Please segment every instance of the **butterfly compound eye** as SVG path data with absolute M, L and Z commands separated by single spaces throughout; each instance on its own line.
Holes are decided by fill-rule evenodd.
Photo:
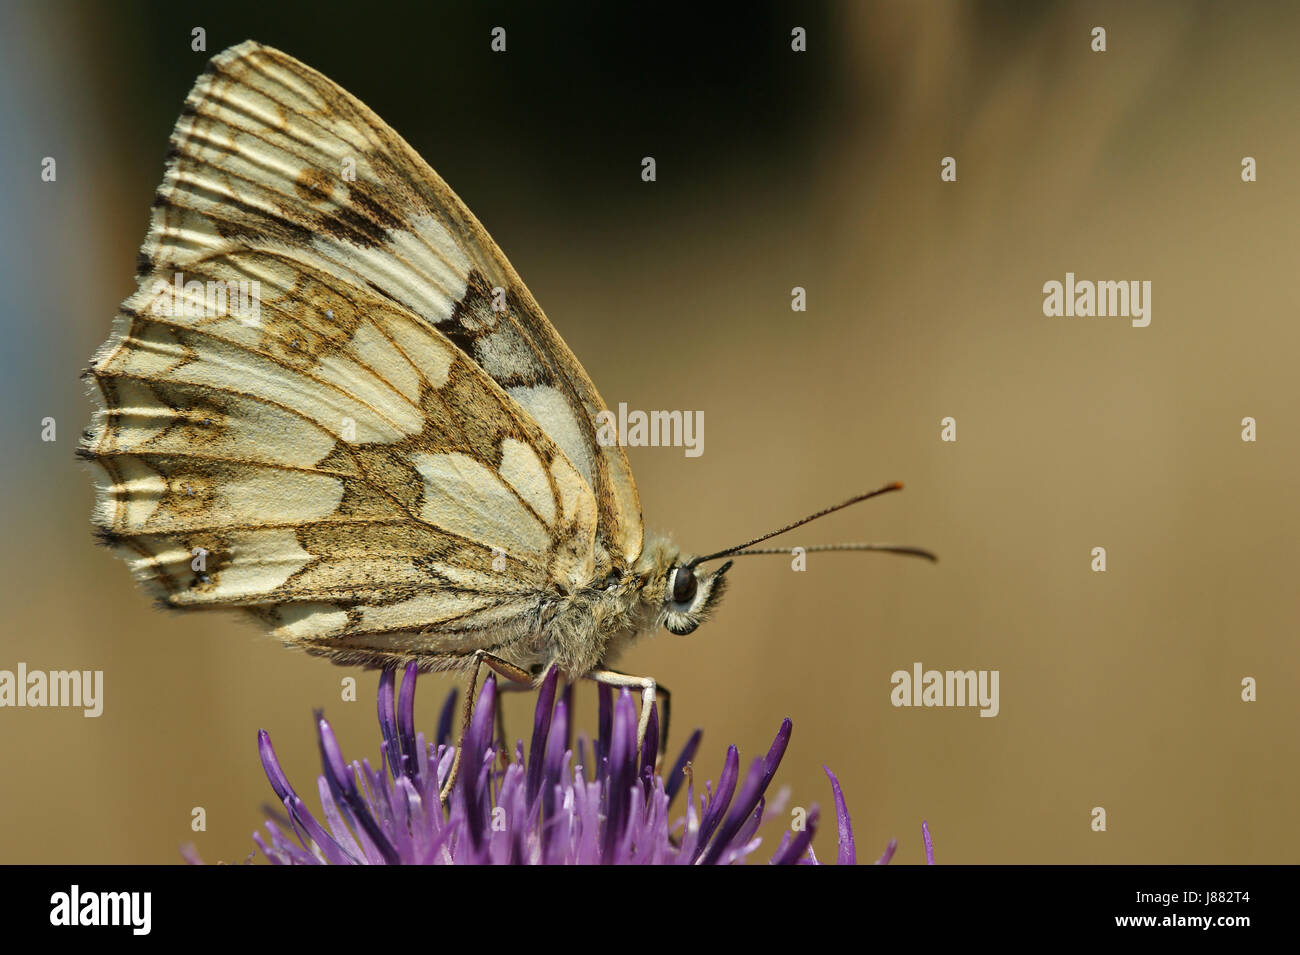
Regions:
M 672 597 L 674 602 L 680 605 L 690 604 L 694 599 L 697 591 L 697 580 L 691 567 L 680 567 L 675 571 L 672 589 Z

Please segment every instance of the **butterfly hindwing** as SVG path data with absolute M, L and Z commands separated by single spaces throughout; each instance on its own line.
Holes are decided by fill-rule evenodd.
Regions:
M 171 607 L 238 606 L 253 610 L 283 638 L 344 660 L 383 662 L 416 656 L 442 666 L 475 649 L 535 638 L 548 597 L 589 583 L 600 560 L 635 562 L 643 535 L 635 488 L 621 448 L 598 446 L 590 420 L 604 406 L 588 378 L 481 226 L 425 163 L 366 107 L 319 74 L 279 52 L 247 42 L 216 57 L 186 101 L 141 257 L 140 289 L 126 302 L 91 371 L 101 402 L 83 452 L 103 469 L 94 521 L 142 579 Z M 252 301 L 233 308 L 236 287 L 257 289 Z M 214 308 L 213 287 L 230 296 Z

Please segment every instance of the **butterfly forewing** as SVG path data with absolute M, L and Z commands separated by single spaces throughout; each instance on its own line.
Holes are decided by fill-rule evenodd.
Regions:
M 588 584 L 602 559 L 630 566 L 640 555 L 643 533 L 636 491 L 622 448 L 598 444 L 591 420 L 605 407 L 588 377 L 486 232 L 436 174 L 368 108 L 324 77 L 280 52 L 248 42 L 216 56 L 185 102 L 141 257 L 140 283 L 90 370 L 100 401 L 84 450 L 103 470 L 94 518 L 106 539 L 128 557 L 134 573 L 172 607 L 243 606 L 260 615 L 283 638 L 346 660 L 376 663 L 421 656 L 430 665 L 450 665 L 471 651 L 535 637 L 548 596 Z

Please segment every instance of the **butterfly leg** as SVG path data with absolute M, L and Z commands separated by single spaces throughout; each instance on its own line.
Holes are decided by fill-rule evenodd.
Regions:
M 515 683 L 523 683 L 531 686 L 533 682 L 532 674 L 494 655 L 482 650 L 474 652 L 474 660 L 462 709 L 462 722 L 460 740 L 447 780 L 440 793 L 441 801 L 446 805 L 458 775 L 463 749 L 463 743 L 470 726 L 477 689 L 478 678 L 481 668 L 485 664 L 498 674 Z
M 637 745 L 639 753 L 644 743 L 651 711 L 655 705 L 657 695 L 662 697 L 662 715 L 659 746 L 656 756 L 656 767 L 665 750 L 668 738 L 671 694 L 668 689 L 649 677 L 638 677 L 610 670 L 594 670 L 586 676 L 595 682 L 615 687 L 637 688 L 642 691 L 642 704 L 638 727 Z
M 494 700 L 494 711 L 495 731 L 501 747 L 500 758 L 503 770 L 511 763 L 504 719 L 503 694 L 498 692 Z M 502 684 L 502 688 L 514 684 Z
M 502 769 L 508 767 L 513 761 L 513 755 L 510 747 L 504 719 L 504 695 L 508 692 L 519 692 L 531 690 L 538 681 L 534 676 L 527 684 L 514 682 L 501 683 L 498 687 L 498 692 L 495 703 L 496 734 L 502 745 L 501 752 Z

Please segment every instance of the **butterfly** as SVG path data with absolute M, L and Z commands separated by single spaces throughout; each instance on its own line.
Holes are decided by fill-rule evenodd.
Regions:
M 470 698 L 482 664 L 521 684 L 535 683 L 548 668 L 642 691 L 641 738 L 659 687 L 653 679 L 614 672 L 609 665 L 636 635 L 660 629 L 687 635 L 709 616 L 724 592 L 730 560 L 710 572 L 700 565 L 747 550 L 748 545 L 688 558 L 666 537 L 645 536 L 637 488 L 622 447 L 598 440 L 595 416 L 608 410 L 592 382 L 496 244 L 456 195 L 406 142 L 358 99 L 289 55 L 249 40 L 213 57 L 187 98 L 175 128 L 138 263 L 138 283 L 85 376 L 98 406 L 78 453 L 97 468 L 96 531 L 164 607 L 175 609 L 235 608 L 252 616 L 284 643 L 341 663 L 390 668 L 415 660 L 426 670 L 470 670 Z M 880 545 L 840 545 L 839 549 L 880 549 L 930 556 L 924 551 Z M 897 486 L 891 485 L 788 526 L 784 530 Z

